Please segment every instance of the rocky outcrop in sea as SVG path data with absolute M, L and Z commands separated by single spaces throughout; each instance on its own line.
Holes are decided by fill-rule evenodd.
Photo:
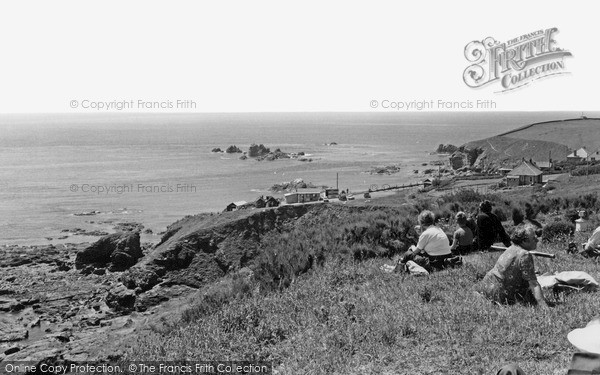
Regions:
M 302 178 L 298 178 L 288 182 L 282 182 L 278 184 L 273 185 L 269 190 L 273 192 L 289 192 L 294 191 L 298 189 L 306 189 L 308 188 L 313 189 L 326 188 L 326 186 L 319 186 L 315 185 L 310 182 L 305 182 Z

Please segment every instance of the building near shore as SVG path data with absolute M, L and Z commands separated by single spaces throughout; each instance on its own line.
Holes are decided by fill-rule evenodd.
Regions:
M 507 185 L 511 187 L 526 185 L 537 184 L 537 183 L 541 184 L 542 180 L 543 172 L 532 162 L 527 161 L 523 160 L 520 165 L 519 165 L 509 172 L 506 177 Z
M 225 211 L 226 212 L 231 211 L 235 211 L 241 209 L 245 209 L 247 206 L 249 204 L 245 201 L 240 201 L 236 202 L 233 202 L 226 206 Z
M 302 203 L 306 203 L 319 201 L 321 193 L 320 191 L 298 191 L 293 193 L 284 194 L 284 198 L 287 204 Z
M 549 161 L 534 161 L 535 166 L 542 171 L 551 171 L 553 167 L 553 163 L 550 159 Z
M 587 160 L 590 161 L 594 162 L 595 161 L 600 161 L 600 149 L 589 155 Z
M 567 160 L 570 161 L 583 161 L 587 160 L 590 155 L 590 153 L 586 150 L 585 146 L 581 148 L 576 150 L 567 156 Z
M 279 206 L 279 200 L 278 200 L 272 196 L 260 196 L 260 197 L 255 200 L 257 201 L 254 201 L 254 205 L 256 208 L 275 207 Z

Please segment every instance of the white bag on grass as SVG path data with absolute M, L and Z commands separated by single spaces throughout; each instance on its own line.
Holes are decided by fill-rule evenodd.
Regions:
M 406 263 L 406 267 L 408 271 L 411 275 L 419 276 L 420 275 L 429 275 L 429 272 L 424 268 L 420 266 L 416 263 L 413 261 L 409 261 Z

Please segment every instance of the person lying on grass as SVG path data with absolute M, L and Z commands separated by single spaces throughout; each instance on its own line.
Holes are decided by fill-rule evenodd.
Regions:
M 416 246 L 411 246 L 407 253 L 401 258 L 399 263 L 403 264 L 411 260 L 428 270 L 435 269 L 444 269 L 444 260 L 452 257 L 449 241 L 447 235 L 442 229 L 435 225 L 435 214 L 429 210 L 425 210 L 420 213 L 418 217 L 421 233 L 418 242 Z
M 538 282 L 535 273 L 533 256 L 528 252 L 536 249 L 538 240 L 535 234 L 535 227 L 528 225 L 516 227 L 511 238 L 513 245 L 507 248 L 504 252 L 498 259 L 494 267 L 485 276 L 478 287 L 479 291 L 492 300 L 499 303 L 506 303 L 510 304 L 519 301 L 536 304 L 541 307 L 547 307 L 541 287 Z

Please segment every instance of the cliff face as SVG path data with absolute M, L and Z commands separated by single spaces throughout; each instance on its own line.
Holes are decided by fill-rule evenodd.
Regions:
M 501 166 L 512 166 L 522 159 L 538 161 L 547 161 L 550 157 L 554 160 L 565 160 L 568 153 L 568 147 L 558 143 L 540 140 L 531 140 L 519 139 L 506 136 L 497 136 L 481 140 L 470 142 L 464 146 L 468 148 L 479 148 L 483 150 L 474 164 L 475 167 L 484 168 L 493 168 Z
M 156 298 L 156 289 L 175 286 L 183 286 L 197 288 L 214 281 L 231 271 L 250 265 L 252 261 L 258 254 L 261 238 L 266 233 L 274 230 L 279 231 L 286 225 L 312 210 L 321 209 L 321 204 L 305 205 L 286 206 L 258 211 L 240 211 L 215 215 L 203 214 L 185 218 L 171 225 L 160 243 L 136 265 L 122 275 L 121 280 L 126 287 L 134 290 L 136 294 L 134 308 L 141 310 L 155 303 L 147 299 L 160 302 L 160 298 Z M 120 290 L 115 293 L 126 293 L 130 305 L 133 291 Z

